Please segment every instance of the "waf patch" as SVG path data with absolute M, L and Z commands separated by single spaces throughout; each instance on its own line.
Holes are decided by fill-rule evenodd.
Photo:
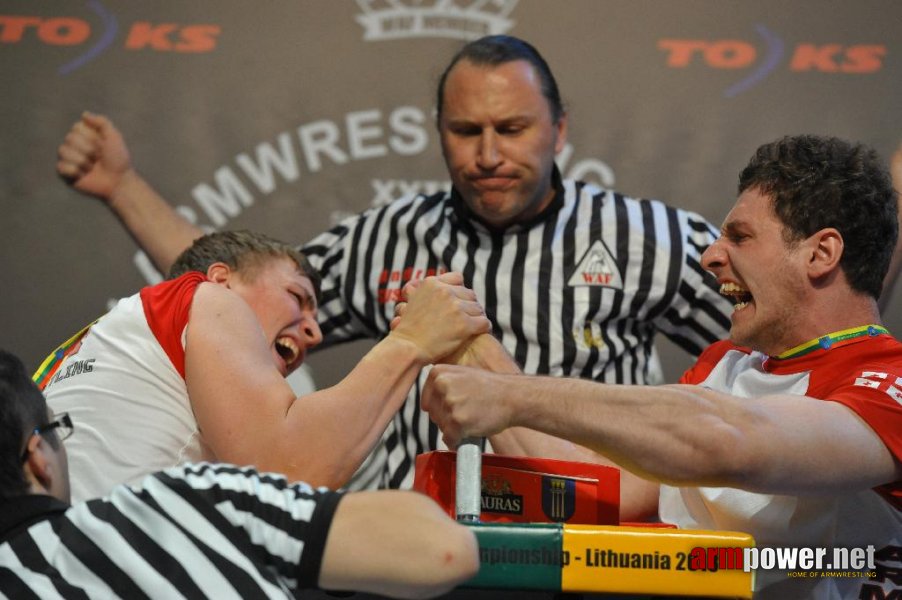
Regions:
M 623 290 L 622 278 L 616 262 L 611 254 L 601 240 L 597 240 L 581 258 L 568 283 L 572 287 L 606 287 Z

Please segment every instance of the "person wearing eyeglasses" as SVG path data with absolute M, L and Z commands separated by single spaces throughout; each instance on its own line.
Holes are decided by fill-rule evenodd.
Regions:
M 0 598 L 94 597 L 151 598 L 293 597 L 297 590 L 314 587 L 330 590 L 353 590 L 400 597 L 425 597 L 440 594 L 476 574 L 479 554 L 473 532 L 451 520 L 430 498 L 413 492 L 390 491 L 342 493 L 286 481 L 283 476 L 225 464 L 193 463 L 154 473 L 135 486 L 119 485 L 105 498 L 69 505 L 69 476 L 65 444 L 79 423 L 65 413 L 54 415 L 17 356 L 0 349 Z
M 68 413 L 62 413 L 48 422 L 34 428 L 32 435 L 46 437 L 48 433 L 55 431 L 58 440 L 63 441 L 69 438 L 74 431 L 74 427 L 71 418 Z M 30 450 L 27 445 L 21 456 L 22 464 L 27 461 Z

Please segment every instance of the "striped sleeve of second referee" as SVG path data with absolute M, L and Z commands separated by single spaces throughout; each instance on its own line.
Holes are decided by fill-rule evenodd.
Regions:
M 191 539 L 204 556 L 197 556 L 198 565 L 213 565 L 224 577 L 232 588 L 244 597 L 256 595 L 254 590 L 285 586 L 291 589 L 315 587 L 318 581 L 324 547 L 334 514 L 342 494 L 324 489 L 314 489 L 303 483 L 289 484 L 282 475 L 258 472 L 251 468 L 199 463 L 180 466 L 149 477 L 143 482 L 136 499 L 163 515 Z M 191 565 L 180 560 L 190 572 Z
M 701 255 L 717 239 L 717 230 L 701 216 L 693 212 L 670 208 L 668 222 L 674 242 L 670 248 L 674 255 L 671 260 L 680 262 L 680 277 L 672 300 L 656 323 L 661 331 L 679 346 L 697 356 L 711 343 L 729 336 L 730 318 L 733 308 L 729 300 L 720 294 L 714 277 L 702 268 Z

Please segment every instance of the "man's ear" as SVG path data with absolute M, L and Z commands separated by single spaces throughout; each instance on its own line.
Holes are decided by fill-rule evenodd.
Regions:
M 226 263 L 220 262 L 215 262 L 208 267 L 206 274 L 207 279 L 212 282 L 222 284 L 228 286 L 229 282 L 234 274 L 234 271 Z
M 49 494 L 52 486 L 54 477 L 61 475 L 54 472 L 53 462 L 47 453 L 55 451 L 41 435 L 31 435 L 27 445 L 27 457 L 23 466 L 25 477 L 31 486 L 32 493 L 44 493 Z
M 809 239 L 810 245 L 810 253 L 808 266 L 809 276 L 814 279 L 818 279 L 830 273 L 839 268 L 841 259 L 844 249 L 844 244 L 841 234 L 834 228 L 825 228 L 813 234 Z
M 566 144 L 568 135 L 568 114 L 564 111 L 555 125 L 556 132 L 555 147 L 555 154 L 559 154 L 564 148 Z

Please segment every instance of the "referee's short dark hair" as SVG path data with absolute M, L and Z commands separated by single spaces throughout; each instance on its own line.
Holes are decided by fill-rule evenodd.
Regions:
M 23 364 L 17 356 L 5 350 L 0 350 L 0 499 L 28 494 L 29 484 L 25 477 L 21 458 L 29 437 L 29 433 L 47 420 L 47 406 L 44 396 L 26 372 Z
M 455 54 L 441 76 L 437 87 L 436 112 L 437 124 L 440 125 L 443 108 L 443 99 L 446 80 L 453 67 L 463 59 L 477 66 L 496 66 L 518 60 L 524 60 L 532 65 L 540 79 L 542 93 L 548 101 L 553 123 L 557 123 L 565 113 L 557 83 L 548 64 L 536 48 L 524 40 L 509 35 L 493 35 L 480 38 L 465 45 Z
M 210 265 L 220 262 L 253 278 L 255 270 L 267 259 L 284 257 L 292 259 L 299 271 L 311 281 L 315 292 L 317 301 L 321 301 L 321 277 L 309 262 L 305 255 L 293 246 L 260 233 L 243 230 L 210 233 L 199 238 L 175 260 L 169 271 L 169 279 L 173 279 L 191 271 L 206 272 Z

